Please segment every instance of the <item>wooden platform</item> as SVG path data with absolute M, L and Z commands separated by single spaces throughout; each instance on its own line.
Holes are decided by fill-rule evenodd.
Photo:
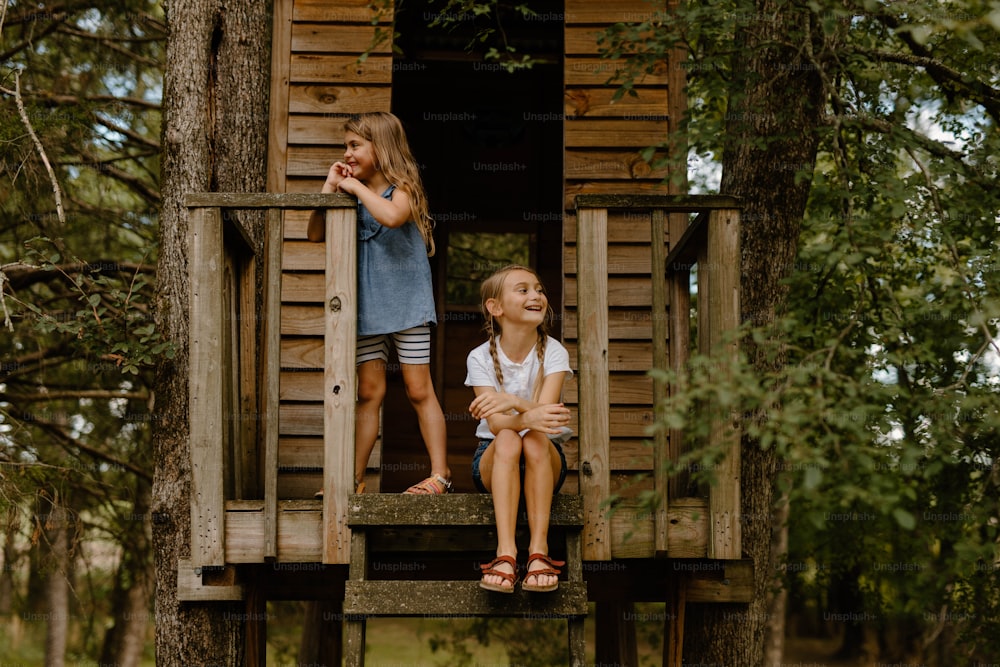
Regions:
M 382 505 L 385 512 L 398 512 L 395 527 L 409 527 L 410 540 L 415 532 L 442 525 L 457 515 L 464 516 L 469 525 L 477 525 L 484 516 L 493 516 L 490 496 L 475 494 L 454 494 L 437 498 L 405 497 L 401 503 L 399 495 L 373 494 L 365 496 L 352 496 L 348 506 L 348 523 L 364 508 Z M 322 500 L 283 500 L 278 503 L 277 530 L 277 563 L 322 563 Z M 234 564 L 265 562 L 264 545 L 265 516 L 263 500 L 227 501 L 225 505 L 225 562 Z M 667 512 L 670 550 L 669 556 L 677 558 L 703 558 L 707 556 L 707 500 L 695 498 L 673 500 Z M 652 514 L 643 511 L 634 503 L 624 503 L 611 514 L 612 538 L 612 553 L 621 558 L 650 558 L 655 556 Z M 579 496 L 558 495 L 553 508 L 553 526 L 560 526 L 560 516 L 572 516 L 581 511 Z

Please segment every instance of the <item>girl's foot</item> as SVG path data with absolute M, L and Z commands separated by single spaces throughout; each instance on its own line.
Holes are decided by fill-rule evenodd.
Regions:
M 452 484 L 451 481 L 437 474 L 433 475 L 410 487 L 403 494 L 418 495 L 441 495 L 450 492 Z
M 517 578 L 516 574 L 517 568 L 515 557 L 508 555 L 502 555 L 487 563 L 480 565 L 483 574 L 480 585 L 483 589 L 503 593 L 513 593 Z
M 529 555 L 525 578 L 521 589 L 531 592 L 550 592 L 558 589 L 558 575 L 561 571 L 557 568 L 566 564 L 564 561 L 557 561 L 550 559 L 546 554 L 537 553 Z

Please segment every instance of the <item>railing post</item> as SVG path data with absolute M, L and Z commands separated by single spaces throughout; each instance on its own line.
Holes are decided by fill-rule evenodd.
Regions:
M 277 493 L 280 396 L 280 329 L 283 231 L 283 209 L 269 209 L 265 236 L 264 285 L 263 355 L 261 386 L 263 393 L 261 403 L 264 449 L 264 517 L 264 559 L 277 559 L 277 516 L 278 500 Z
M 607 208 L 578 208 L 577 270 L 578 292 L 578 363 L 580 489 L 584 505 L 583 560 L 611 560 L 611 528 L 602 504 L 610 497 L 610 443 L 608 330 L 608 291 L 607 260 L 608 235 Z
M 728 374 L 730 366 L 738 359 L 738 341 L 735 336 L 726 338 L 738 329 L 740 320 L 740 230 L 739 211 L 735 209 L 711 210 L 708 219 L 706 262 L 699 267 L 699 293 L 702 294 L 702 275 L 710 276 L 704 300 L 699 299 L 699 311 L 706 310 L 710 329 L 705 339 L 709 346 L 706 350 L 718 355 L 717 369 Z M 722 416 L 711 426 L 710 447 L 723 447 L 727 453 L 719 463 L 716 477 L 717 483 L 711 490 L 709 501 L 710 532 L 708 546 L 708 557 L 719 559 L 737 559 L 741 557 L 740 486 L 741 455 L 740 448 L 740 435 L 736 418 Z
M 652 208 L 651 213 L 651 262 L 652 306 L 651 311 L 653 368 L 666 369 L 668 362 L 667 340 L 668 336 L 667 309 L 666 252 L 664 243 L 666 228 L 666 215 L 664 209 Z M 662 555 L 668 552 L 668 508 L 669 502 L 667 464 L 668 433 L 661 428 L 656 430 L 654 437 L 653 462 L 654 485 L 657 501 L 654 518 L 654 552 Z M 660 382 L 653 382 L 653 408 L 656 423 L 660 423 L 667 394 L 665 385 Z
M 223 349 L 223 329 L 226 310 L 223 301 L 223 286 L 224 264 L 222 218 L 219 208 L 194 208 L 190 210 L 189 225 L 191 236 L 190 261 L 192 266 L 189 329 L 189 405 L 191 473 L 191 563 L 194 567 L 225 566 L 224 529 L 224 483 L 222 434 L 225 430 L 223 356 L 229 353 Z
M 348 496 L 354 491 L 354 454 L 355 430 L 357 299 L 356 288 L 356 242 L 355 209 L 334 207 L 326 212 L 326 250 L 324 403 L 324 538 L 323 563 L 349 563 L 351 530 L 347 524 Z

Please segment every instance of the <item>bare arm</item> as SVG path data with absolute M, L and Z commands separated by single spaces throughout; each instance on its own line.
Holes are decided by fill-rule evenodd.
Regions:
M 476 417 L 486 419 L 492 433 L 498 433 L 504 429 L 519 431 L 529 429 L 548 434 L 556 434 L 560 432 L 560 428 L 568 424 L 570 415 L 568 408 L 558 401 L 566 373 L 559 372 L 547 375 L 543 381 L 538 403 L 534 403 L 503 392 L 498 392 L 491 387 L 473 387 L 476 397 L 470 406 L 470 412 Z
M 341 182 L 351 175 L 351 168 L 343 162 L 338 161 L 333 164 L 328 173 L 327 178 L 321 190 L 323 194 L 336 193 Z M 325 209 L 316 209 L 311 212 L 307 228 L 307 239 L 312 242 L 322 242 L 325 237 Z
M 392 199 L 386 199 L 353 177 L 349 177 L 342 180 L 339 184 L 340 191 L 355 195 L 380 225 L 390 228 L 398 228 L 410 220 L 410 198 L 407 193 L 398 188 L 392 193 Z

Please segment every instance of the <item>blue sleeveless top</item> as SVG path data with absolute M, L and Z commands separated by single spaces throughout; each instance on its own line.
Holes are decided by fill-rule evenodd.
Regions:
M 359 201 L 357 214 L 358 224 L 358 336 L 399 332 L 417 326 L 436 323 L 431 272 L 424 241 L 416 224 L 412 220 L 395 229 L 382 226 Z M 391 200 L 395 185 L 390 185 L 381 196 Z

